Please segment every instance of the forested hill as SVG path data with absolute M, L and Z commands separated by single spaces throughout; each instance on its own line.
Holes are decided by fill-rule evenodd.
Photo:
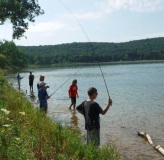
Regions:
M 61 63 L 86 62 L 90 62 L 90 63 L 98 61 L 101 62 L 106 62 L 125 61 L 146 60 L 164 60 L 164 37 L 160 37 L 162 38 L 157 38 L 138 40 L 128 42 L 118 43 L 100 43 L 96 42 L 76 43 L 72 43 L 56 45 L 33 46 L 19 46 L 20 49 L 24 51 L 27 58 L 29 64 L 52 64 Z

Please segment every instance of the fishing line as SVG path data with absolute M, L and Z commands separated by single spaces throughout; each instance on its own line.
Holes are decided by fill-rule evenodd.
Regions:
M 89 38 L 86 33 L 83 27 L 79 21 L 70 9 L 60 0 L 57 1 L 62 4 L 71 14 L 79 25 L 86 37 L 89 42 L 90 42 Z
M 50 98 L 53 94 L 57 93 L 55 92 L 57 91 L 70 79 L 75 75 L 78 73 L 76 72 L 78 72 L 83 68 L 81 68 L 78 70 L 71 76 L 63 83 L 50 95 Z
M 93 54 L 94 55 L 95 55 L 94 48 L 91 42 L 90 41 L 90 40 L 85 31 L 83 27 L 79 21 L 70 9 L 60 0 L 57 1 L 62 4 L 71 14 L 74 18 L 82 30 L 88 41 L 90 46 L 91 46 L 91 47 Z M 108 89 L 104 75 L 100 65 L 99 60 L 98 62 L 97 60 L 98 64 L 99 67 L 104 81 L 108 96 L 110 98 L 109 92 Z

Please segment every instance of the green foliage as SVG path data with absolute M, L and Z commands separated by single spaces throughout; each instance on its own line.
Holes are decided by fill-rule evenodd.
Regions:
M 47 117 L 45 113 L 40 111 L 33 107 L 31 103 L 27 101 L 26 97 L 9 86 L 7 82 L 2 75 L 2 71 L 0 71 L 0 119 L 0 159 L 7 160 L 19 159 L 24 160 L 28 159 L 31 160 L 37 159 L 48 160 L 52 159 L 55 160 L 102 160 L 106 160 L 110 159 L 119 160 L 120 158 L 119 152 L 113 144 L 109 146 L 105 146 L 102 148 L 95 148 L 91 145 L 87 146 L 82 142 L 81 137 L 76 129 L 71 128 L 67 126 L 63 126 L 60 124 Z
M 3 25 L 5 21 L 9 19 L 13 26 L 13 36 L 14 40 L 16 38 L 18 39 L 23 36 L 24 32 L 28 29 L 28 20 L 29 22 L 33 22 L 35 21 L 34 19 L 35 17 L 44 13 L 41 9 L 38 3 L 38 0 L 1 0 L 0 3 L 0 25 Z
M 56 45 L 34 46 L 19 46 L 25 53 L 27 57 L 28 63 L 28 64 L 51 65 L 49 64 L 71 63 L 91 63 L 99 61 L 100 62 L 107 62 L 126 61 L 147 60 L 163 60 L 164 58 L 164 38 L 152 38 L 154 39 L 149 39 L 139 40 L 121 43 L 98 43 L 94 42 L 82 43 L 76 43 L 66 44 Z
M 0 61 L 3 60 L 2 62 L 5 64 L 2 66 L 17 67 L 22 67 L 26 66 L 27 63 L 26 60 L 24 53 L 21 51 L 19 49 L 15 44 L 14 42 L 10 41 L 11 42 L 7 41 L 2 41 L 4 42 L 0 42 L 0 53 L 4 56 L 2 57 L 1 55 L 0 60 Z
M 0 54 L 0 68 L 5 68 L 7 63 L 7 59 L 5 55 Z

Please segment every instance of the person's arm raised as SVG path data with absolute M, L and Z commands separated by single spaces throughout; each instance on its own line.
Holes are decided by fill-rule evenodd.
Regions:
M 108 103 L 106 107 L 101 113 L 103 115 L 105 115 L 109 108 L 112 104 L 112 99 L 109 98 Z

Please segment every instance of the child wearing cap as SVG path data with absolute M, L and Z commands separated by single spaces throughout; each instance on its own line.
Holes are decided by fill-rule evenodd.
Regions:
M 38 91 L 38 95 L 40 106 L 40 110 L 45 111 L 43 112 L 47 113 L 48 104 L 47 103 L 47 99 L 51 98 L 50 97 L 48 94 L 46 89 L 47 89 L 46 83 L 42 82 L 40 82 L 39 87 L 40 85 L 40 89 Z
M 39 82 L 37 84 L 37 88 L 39 91 L 40 87 L 40 83 L 43 82 L 44 82 L 45 78 L 45 76 L 40 75 Z M 46 88 L 48 88 L 50 87 L 46 85 Z

